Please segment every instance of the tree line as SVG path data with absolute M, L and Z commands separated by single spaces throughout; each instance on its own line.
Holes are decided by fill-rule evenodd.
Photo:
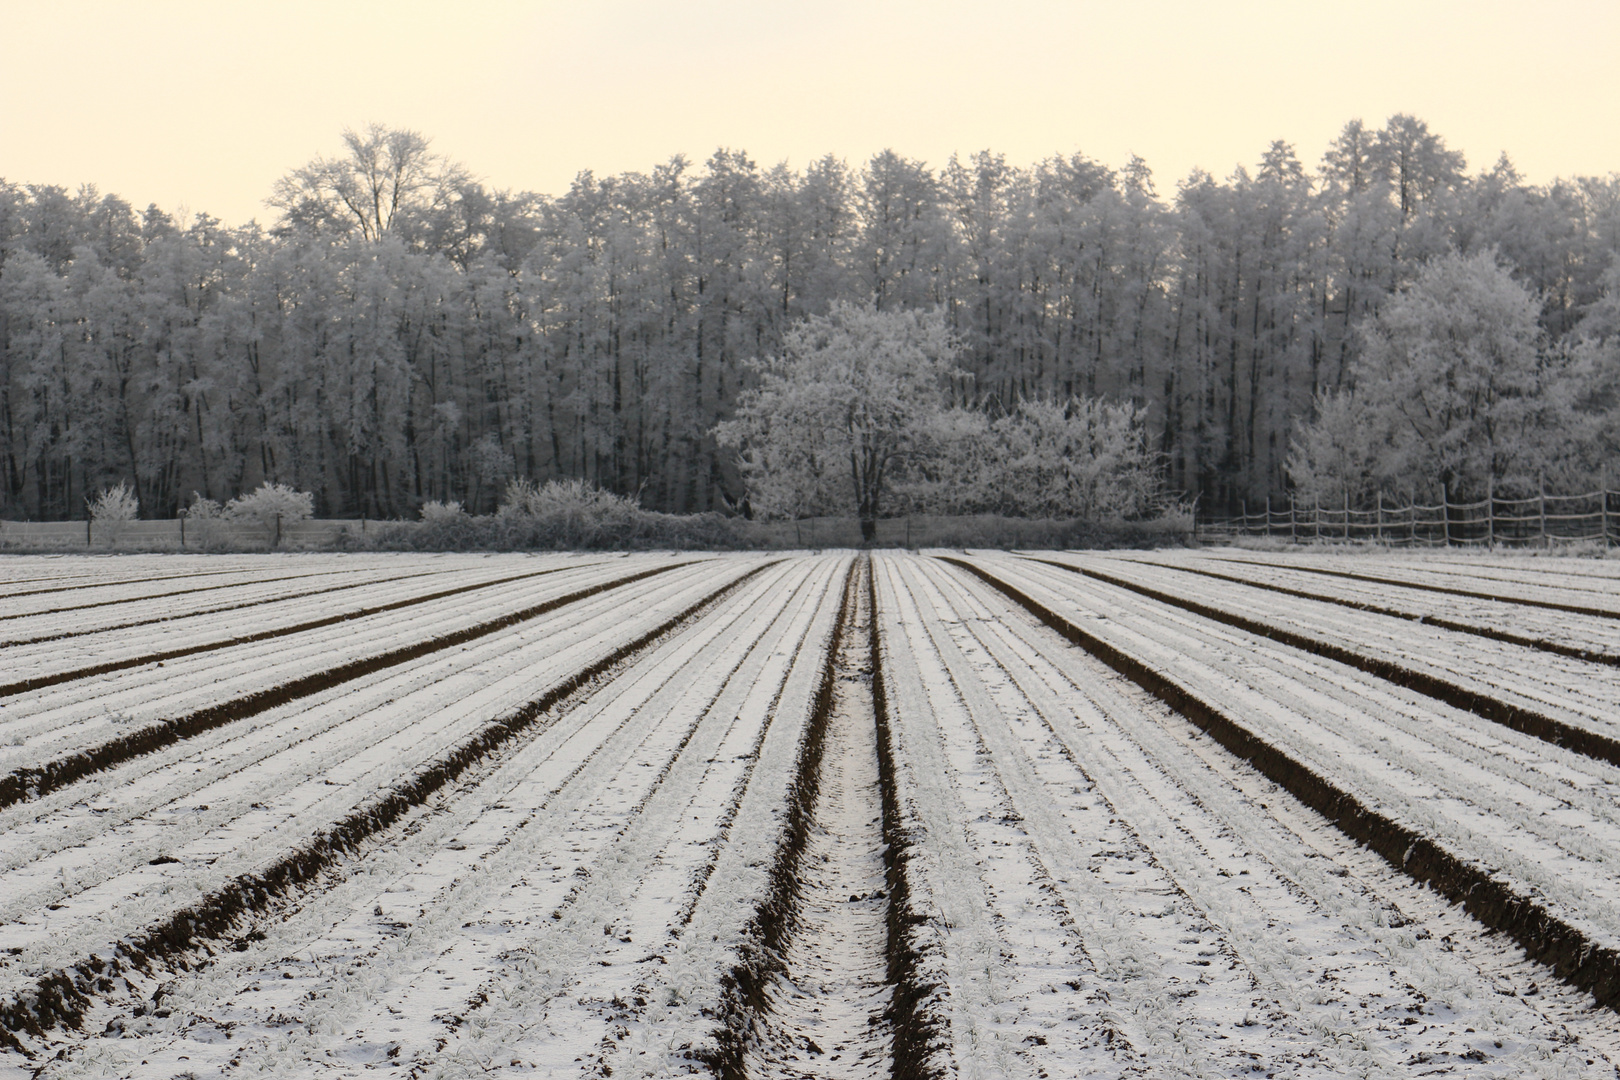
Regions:
M 778 354 L 794 328 L 845 303 L 883 311 L 939 311 L 958 346 L 950 402 L 997 419 L 1028 414 L 1028 403 L 1101 398 L 1140 416 L 1171 487 L 1215 509 L 1286 493 L 1298 437 L 1353 390 L 1358 371 L 1391 363 L 1374 319 L 1436 260 L 1486 254 L 1530 299 L 1536 370 L 1585 348 L 1582 364 L 1612 367 L 1620 277 L 1620 174 L 1527 184 L 1506 157 L 1477 174 L 1418 118 L 1397 115 L 1380 128 L 1348 123 L 1313 170 L 1283 141 L 1223 179 L 1195 171 L 1164 195 L 1140 158 L 1116 170 L 1075 154 L 1020 168 L 989 151 L 932 166 L 886 151 L 855 168 L 835 158 L 766 168 L 734 150 L 607 178 L 584 173 L 560 196 L 490 190 L 418 134 L 375 126 L 345 133 L 342 153 L 291 170 L 270 188 L 271 223 L 230 228 L 202 213 L 184 221 L 95 190 L 0 182 L 0 515 L 41 519 L 83 517 L 86 497 L 128 480 L 146 516 L 171 516 L 198 497 L 223 501 L 270 481 L 313 493 L 318 515 L 414 516 L 426 502 L 456 500 L 475 513 L 492 509 L 511 480 L 585 479 L 665 512 L 739 507 L 746 488 L 736 452 L 714 436 L 761 377 L 752 360 Z

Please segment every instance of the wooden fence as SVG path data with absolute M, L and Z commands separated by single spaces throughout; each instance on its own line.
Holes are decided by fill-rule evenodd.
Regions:
M 1199 521 L 1194 532 L 1199 540 L 1216 542 L 1243 537 L 1269 537 L 1296 542 L 1370 542 L 1399 546 L 1544 546 L 1583 542 L 1610 546 L 1620 540 L 1620 492 L 1605 489 L 1577 495 L 1539 494 L 1530 498 L 1508 499 L 1494 496 L 1477 502 L 1393 505 L 1380 496 L 1374 508 L 1354 508 L 1347 500 L 1338 507 L 1298 506 L 1292 499 L 1279 508 L 1268 499 L 1263 509 L 1244 506 L 1239 516 Z

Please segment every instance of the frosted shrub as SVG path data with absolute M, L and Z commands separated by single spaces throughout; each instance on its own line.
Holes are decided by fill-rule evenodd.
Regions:
M 86 500 L 91 519 L 95 524 L 95 533 L 101 540 L 116 544 L 122 536 L 125 526 L 137 518 L 139 505 L 137 496 L 127 483 L 121 481 L 116 486 L 102 490 L 94 499 Z
M 738 537 L 728 520 L 715 513 L 681 516 L 641 510 L 635 498 L 618 495 L 581 480 L 552 481 L 541 485 L 520 478 L 509 483 L 494 515 L 470 515 L 455 501 L 426 503 L 421 509 L 421 524 L 382 525 L 359 543 L 363 546 L 387 549 L 436 550 L 508 550 L 640 548 L 709 549 L 735 546 Z
M 137 519 L 139 506 L 138 498 L 127 482 L 120 481 L 117 485 L 103 490 L 93 499 L 86 500 L 91 518 L 96 523 L 106 525 L 117 525 Z
M 258 523 L 267 529 L 274 529 L 278 520 L 284 524 L 313 517 L 313 494 L 306 492 L 299 492 L 287 485 L 265 481 L 258 489 L 229 501 L 223 508 L 223 516 L 230 521 Z
M 521 477 L 509 483 L 496 514 L 497 520 L 515 537 L 521 534 L 532 546 L 596 547 L 627 543 L 638 535 L 645 516 L 635 500 L 606 491 L 585 480 L 554 480 L 538 486 Z
M 997 419 L 972 410 L 950 410 L 938 425 L 940 452 L 920 470 L 911 492 L 914 504 L 949 514 L 990 513 L 1010 518 L 1078 520 L 1090 523 L 1158 517 L 1176 508 L 1163 489 L 1162 460 L 1148 443 L 1145 411 L 1132 405 L 1079 396 L 1061 400 L 1025 399 Z
M 604 517 L 637 507 L 635 501 L 604 490 L 589 481 L 578 479 L 552 480 L 538 486 L 526 479 L 520 478 L 509 482 L 497 513 L 503 515 L 522 514 L 534 517 L 562 516 L 575 518 Z
M 192 504 L 183 511 L 183 516 L 189 520 L 194 521 L 214 520 L 220 518 L 222 514 L 222 507 L 219 502 L 205 497 L 194 491 Z
M 420 515 L 423 522 L 430 524 L 443 524 L 454 523 L 466 517 L 462 504 L 458 501 L 453 500 L 440 502 L 435 500 L 424 503 L 420 510 Z
M 1163 499 L 1159 457 L 1148 445 L 1145 410 L 1129 404 L 1116 404 L 1085 397 L 1072 397 L 1064 401 L 1022 400 L 1011 413 L 991 423 L 993 458 L 986 471 L 988 501 L 1004 514 L 1033 517 L 1070 517 L 1093 520 L 1117 517 L 1140 518 L 1162 508 Z

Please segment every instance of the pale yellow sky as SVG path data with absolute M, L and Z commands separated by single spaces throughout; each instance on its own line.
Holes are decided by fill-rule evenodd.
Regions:
M 70 185 L 89 181 L 136 204 L 207 211 L 232 224 L 274 216 L 261 205 L 277 175 L 317 155 L 337 152 L 341 128 L 375 121 L 419 130 L 493 186 L 559 194 L 578 171 L 644 170 L 678 152 L 700 162 L 719 146 L 744 150 L 765 166 L 785 159 L 797 167 L 829 151 L 855 165 L 885 146 L 938 166 L 954 151 L 997 150 L 1019 164 L 1075 150 L 1117 167 L 1134 151 L 1150 162 L 1163 195 L 1194 166 L 1225 176 L 1238 163 L 1254 163 L 1272 138 L 1291 140 L 1310 167 L 1350 117 L 1375 126 L 1402 110 L 1422 117 L 1479 170 L 1505 149 L 1531 181 L 1620 170 L 1620 0 L 1352 0 L 1348 3 L 1196 0 L 866 0 L 644 0 L 437 2 L 414 0 L 213 0 L 0 0 L 0 179 Z

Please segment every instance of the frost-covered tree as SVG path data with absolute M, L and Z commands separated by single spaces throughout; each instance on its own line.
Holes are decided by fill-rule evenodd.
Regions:
M 1492 482 L 1509 488 L 1531 486 L 1546 463 L 1545 447 L 1554 425 L 1548 388 L 1558 372 L 1543 362 L 1536 299 L 1486 252 L 1470 257 L 1450 255 L 1429 262 L 1413 285 L 1387 304 L 1364 330 L 1364 348 L 1352 371 L 1353 387 L 1346 396 L 1323 399 L 1317 419 L 1296 432 L 1289 470 L 1301 495 L 1320 497 L 1347 490 L 1354 496 L 1374 487 L 1410 492 L 1448 491 L 1452 497 L 1481 498 Z
M 931 166 L 884 151 L 863 162 L 762 166 L 736 150 L 605 177 L 586 172 L 558 197 L 484 191 L 413 133 L 367 127 L 278 185 L 276 227 L 227 229 L 203 214 L 188 222 L 96 191 L 0 181 L 0 516 L 58 520 L 81 515 L 86 495 L 126 478 L 149 516 L 173 515 L 193 489 L 221 501 L 270 477 L 314 494 L 322 515 L 413 518 L 425 502 L 454 500 L 487 514 L 512 477 L 584 481 L 680 514 L 738 504 L 746 487 L 733 453 L 709 434 L 758 382 L 746 358 L 778 354 L 789 329 L 839 302 L 897 312 L 939 310 L 963 346 L 952 361 L 972 376 L 960 403 L 998 416 L 1021 400 L 1099 398 L 1147 409 L 1153 447 L 1167 455 L 1170 482 L 1215 512 L 1286 490 L 1285 448 L 1322 393 L 1349 390 L 1374 317 L 1446 252 L 1495 251 L 1537 301 L 1543 370 L 1580 421 L 1555 426 L 1586 441 L 1568 459 L 1590 473 L 1603 458 L 1605 352 L 1579 343 L 1619 335 L 1620 174 L 1528 184 L 1507 159 L 1476 175 L 1416 118 L 1398 116 L 1378 125 L 1349 124 L 1314 171 L 1281 141 L 1222 176 L 1200 172 L 1158 187 L 1140 160 L 1113 169 L 1077 154 L 1027 165 L 990 151 Z M 885 506 L 927 495 L 909 474 Z M 1536 450 L 1556 485 L 1551 444 Z
M 313 494 L 308 492 L 300 492 L 285 484 L 265 481 L 260 487 L 251 492 L 230 500 L 223 509 L 223 515 L 227 520 L 257 523 L 268 530 L 275 528 L 278 521 L 283 524 L 307 519 L 313 516 Z
M 875 540 L 876 522 L 890 493 L 923 463 L 940 453 L 949 379 L 957 373 L 951 362 L 958 348 L 938 311 L 879 311 L 875 307 L 838 303 L 824 316 L 812 316 L 786 333 L 781 351 L 757 364 L 760 385 L 742 395 L 734 418 L 714 428 L 720 446 L 736 449 L 752 507 L 763 515 L 797 517 L 833 512 L 858 516 L 865 541 Z
M 1163 499 L 1160 457 L 1148 447 L 1145 410 L 1130 405 L 1076 397 L 1066 401 L 1030 400 L 990 424 L 980 483 L 988 508 L 1010 516 L 1097 519 L 1143 516 L 1153 511 Z
M 282 212 L 284 228 L 336 235 L 356 234 L 372 243 L 391 233 L 409 232 L 408 240 L 448 228 L 458 205 L 473 187 L 466 168 L 430 150 L 432 141 L 415 131 L 371 123 L 362 130 L 346 129 L 342 135 L 346 153 L 334 158 L 319 157 L 281 177 L 267 203 Z

